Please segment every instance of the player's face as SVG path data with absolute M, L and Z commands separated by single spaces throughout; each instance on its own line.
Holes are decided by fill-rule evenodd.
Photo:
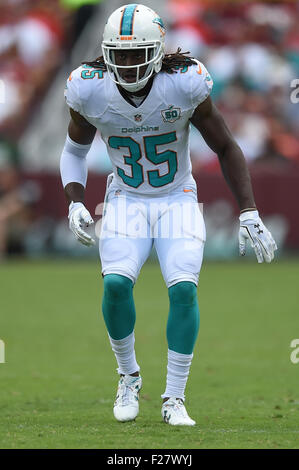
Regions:
M 141 64 L 145 62 L 145 49 L 140 49 L 136 50 L 119 50 L 115 51 L 115 61 L 116 65 L 132 67 L 132 66 Z M 135 68 L 119 68 L 118 71 L 122 79 L 129 83 L 135 82 L 137 77 L 137 67 Z M 139 73 L 139 79 L 143 77 L 146 71 L 147 67 L 146 65 L 141 67 Z

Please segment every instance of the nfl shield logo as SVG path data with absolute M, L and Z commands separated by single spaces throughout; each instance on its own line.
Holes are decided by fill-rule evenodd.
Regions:
M 137 122 L 141 122 L 142 120 L 142 115 L 140 114 L 136 114 L 134 117 L 135 121 Z

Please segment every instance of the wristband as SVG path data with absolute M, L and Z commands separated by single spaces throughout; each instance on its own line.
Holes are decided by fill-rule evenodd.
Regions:
M 79 144 L 75 142 L 68 136 L 67 136 L 64 148 L 61 155 L 60 164 L 60 171 L 62 182 L 64 187 L 68 184 L 74 182 L 81 184 L 85 188 L 86 186 L 88 170 L 86 158 L 87 154 L 91 147 L 91 144 L 85 145 Z
M 247 208 L 240 211 L 240 214 L 244 213 L 242 212 L 251 211 L 256 211 L 257 210 L 256 206 L 255 208 Z

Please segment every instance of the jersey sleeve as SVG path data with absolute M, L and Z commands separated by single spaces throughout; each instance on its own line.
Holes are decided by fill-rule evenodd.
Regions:
M 210 94 L 212 90 L 213 85 L 213 81 L 208 71 L 204 65 L 201 62 L 197 61 L 197 65 L 192 67 L 191 86 L 191 95 L 192 105 L 194 109 L 206 99 Z
M 65 89 L 64 94 L 67 105 L 75 111 L 83 115 L 82 108 L 82 101 L 80 95 L 80 80 L 81 66 L 79 68 L 73 71 L 70 75 L 67 80 Z

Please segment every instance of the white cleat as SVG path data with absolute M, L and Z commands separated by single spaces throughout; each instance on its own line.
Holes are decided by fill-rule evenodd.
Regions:
M 165 422 L 171 425 L 183 425 L 192 426 L 197 423 L 189 417 L 185 407 L 183 399 L 179 398 L 171 397 L 162 404 L 162 411 L 161 411 L 163 419 Z
M 125 375 L 120 377 L 118 387 L 117 394 L 113 410 L 115 418 L 119 421 L 124 422 L 133 420 L 137 417 L 139 410 L 139 392 L 142 386 L 142 380 L 140 376 L 137 377 L 129 375 Z

